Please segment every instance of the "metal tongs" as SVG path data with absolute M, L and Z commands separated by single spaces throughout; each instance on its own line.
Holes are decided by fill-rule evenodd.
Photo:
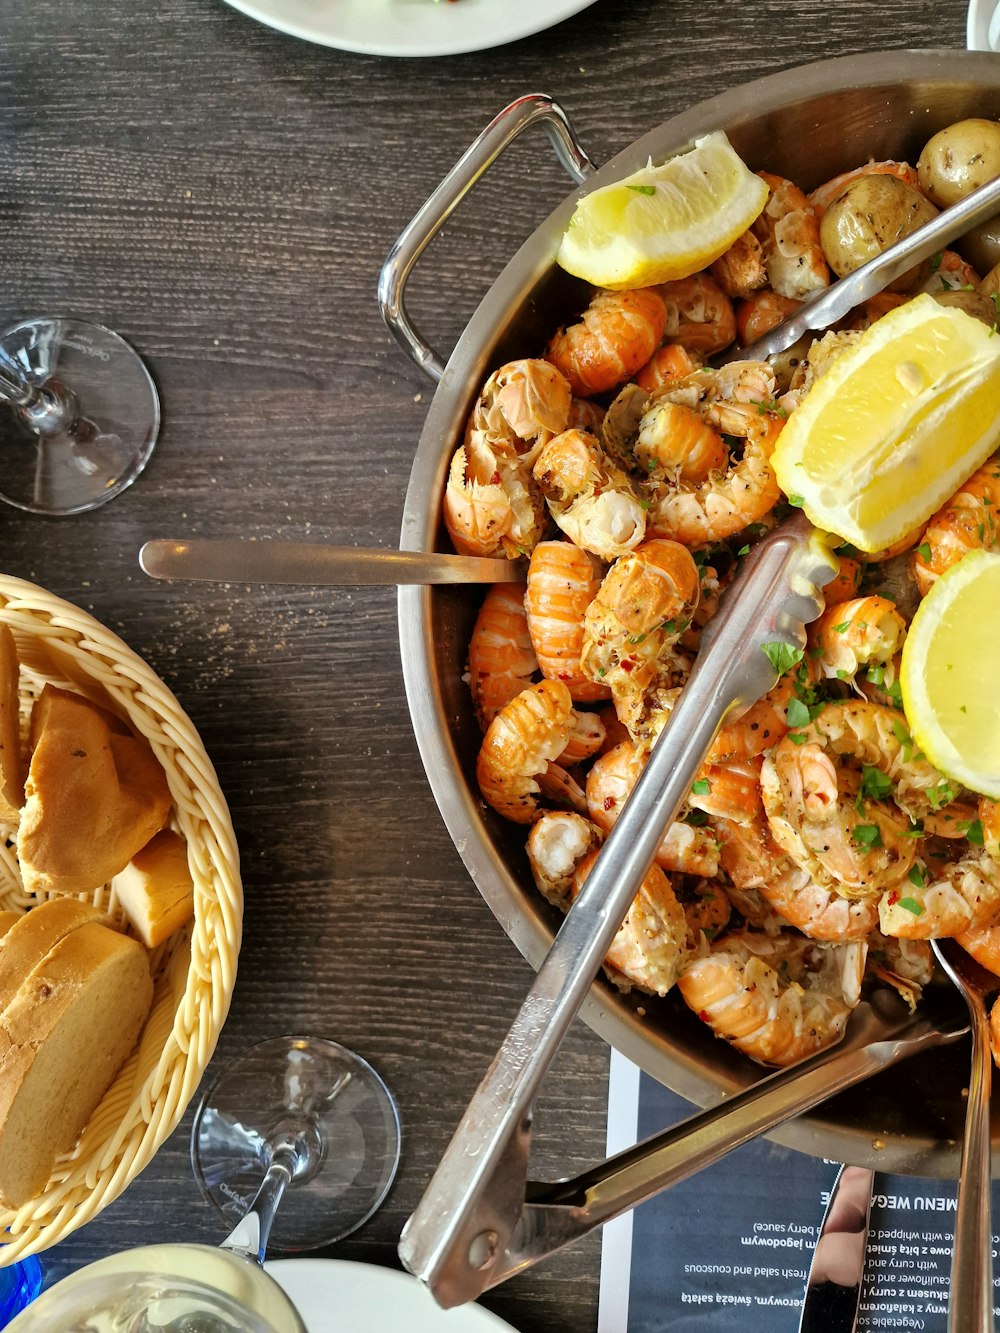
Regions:
M 514 1022 L 445 1153 L 425 1195 L 403 1230 L 399 1252 L 405 1267 L 426 1282 L 438 1302 L 446 1308 L 465 1302 L 753 1137 L 908 1054 L 967 1032 L 968 1018 L 960 1004 L 936 1021 L 924 1012 L 914 1018 L 866 1003 L 853 1015 L 848 1044 L 789 1070 L 772 1075 L 718 1111 L 708 1112 L 570 1182 L 540 1187 L 526 1182 L 532 1103 L 545 1073 L 588 990 L 655 854 L 666 828 L 688 797 L 693 779 L 721 724 L 750 706 L 777 683 L 773 644 L 803 650 L 806 626 L 824 607 L 820 588 L 834 576 L 836 564 L 820 534 L 799 514 L 755 546 L 703 632 L 701 652 L 664 732 L 557 935 Z
M 703 1113 L 570 1181 L 541 1186 L 527 1181 L 532 1103 L 560 1043 L 578 1011 L 668 827 L 689 794 L 691 783 L 723 721 L 736 717 L 774 686 L 778 675 L 763 645 L 805 648 L 805 627 L 824 609 L 821 589 L 835 574 L 835 563 L 820 534 L 798 515 L 755 546 L 703 632 L 701 652 L 667 726 L 537 974 L 534 983 L 401 1238 L 399 1253 L 406 1268 L 425 1282 L 441 1306 L 452 1307 L 470 1299 L 713 1161 L 731 1149 L 916 1051 L 956 1039 L 969 1030 L 967 1014 L 952 1002 L 948 1012 L 935 1014 L 928 995 L 915 1016 L 904 1015 L 883 992 L 857 1007 L 842 1046 L 765 1079 L 718 1110 Z M 961 234 L 1000 211 L 1000 178 L 990 182 L 810 301 L 761 339 L 721 359 L 764 359 L 788 348 L 809 331 L 828 327 Z

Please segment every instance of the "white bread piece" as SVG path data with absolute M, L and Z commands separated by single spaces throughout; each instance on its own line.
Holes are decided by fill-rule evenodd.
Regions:
M 25 889 L 32 894 L 80 893 L 106 884 L 166 822 L 171 802 L 166 776 L 146 740 L 121 732 L 122 723 L 83 697 L 46 685 L 32 711 L 31 732 L 34 742 L 17 836 L 17 853 Z
M 88 922 L 99 921 L 109 925 L 106 915 L 91 905 L 69 897 L 43 901 L 22 916 L 0 940 L 0 1016 L 12 1001 L 24 980 L 61 939 Z
M 174 830 L 164 829 L 153 837 L 111 881 L 111 886 L 125 915 L 148 949 L 155 948 L 194 915 L 194 886 L 188 863 L 186 842 Z
M 99 1101 L 137 1041 L 151 1004 L 152 986 L 147 953 L 139 942 L 99 923 L 86 923 L 63 938 L 26 978 L 0 1018 L 0 1200 L 9 1207 L 19 1207 L 37 1195 L 48 1181 L 56 1158 L 73 1147 Z
M 24 797 L 25 767 L 21 752 L 20 736 L 19 683 L 20 668 L 13 635 L 7 624 L 0 624 L 0 822 L 16 827 Z

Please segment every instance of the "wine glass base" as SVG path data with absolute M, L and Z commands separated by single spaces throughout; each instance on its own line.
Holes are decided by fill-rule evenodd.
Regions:
M 315 1126 L 323 1146 L 317 1161 L 284 1191 L 268 1241 L 268 1251 L 291 1252 L 314 1249 L 337 1241 L 360 1227 L 384 1201 L 394 1178 L 400 1157 L 399 1115 L 394 1101 L 379 1075 L 364 1059 L 336 1043 L 322 1038 L 289 1036 L 261 1042 L 225 1066 L 202 1100 L 193 1123 L 191 1151 L 195 1176 L 203 1192 L 231 1230 L 244 1217 L 263 1178 L 269 1161 L 268 1139 L 297 1118 Z
M 136 351 L 117 334 L 99 325 L 78 319 L 41 317 L 26 320 L 0 333 L 0 354 L 35 388 L 46 386 L 58 396 L 73 395 L 79 412 L 60 426 L 41 425 L 30 411 L 0 401 L 0 500 L 25 511 L 54 516 L 86 512 L 108 502 L 128 487 L 145 467 L 154 449 L 160 422 L 159 397 L 148 371 Z

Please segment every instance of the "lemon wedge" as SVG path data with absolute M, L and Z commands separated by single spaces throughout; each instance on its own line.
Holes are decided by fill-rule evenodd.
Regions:
M 794 504 L 800 504 L 812 522 L 870 553 L 890 547 L 934 513 L 995 449 L 1000 435 L 1000 335 L 959 309 L 942 306 L 923 293 L 877 321 L 818 378 L 790 417 L 777 442 L 772 462 L 780 486 Z
M 764 181 L 749 170 L 721 131 L 696 140 L 694 148 L 656 167 L 650 166 L 608 186 L 595 190 L 579 201 L 558 249 L 557 262 L 567 271 L 599 287 L 624 290 L 692 276 L 723 254 L 763 210 L 770 193 Z
M 903 647 L 900 682 L 904 710 L 915 742 L 934 766 L 948 777 L 974 791 L 1000 800 L 1000 713 L 995 700 L 996 665 L 1000 659 L 1000 554 L 973 549 L 942 575 L 921 602 L 913 618 Z

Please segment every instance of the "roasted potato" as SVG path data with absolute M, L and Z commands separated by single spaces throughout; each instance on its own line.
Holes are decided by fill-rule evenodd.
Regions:
M 936 216 L 938 210 L 917 190 L 890 174 L 859 176 L 826 208 L 820 224 L 821 245 L 830 267 L 840 276 L 852 272 Z M 916 266 L 890 285 L 889 291 L 907 292 L 925 279 L 930 271 L 928 263 Z
M 977 188 L 1000 174 L 1000 123 L 988 119 L 972 118 L 952 123 L 934 135 L 924 146 L 917 163 L 919 185 L 929 199 L 940 207 L 946 207 L 965 197 Z
M 1000 214 L 972 228 L 953 244 L 955 248 L 979 273 L 986 273 L 1000 263 Z
M 978 292 L 964 289 L 955 289 L 934 294 L 933 299 L 940 304 L 958 308 L 992 328 L 997 324 L 997 311 L 993 301 L 989 297 Z

